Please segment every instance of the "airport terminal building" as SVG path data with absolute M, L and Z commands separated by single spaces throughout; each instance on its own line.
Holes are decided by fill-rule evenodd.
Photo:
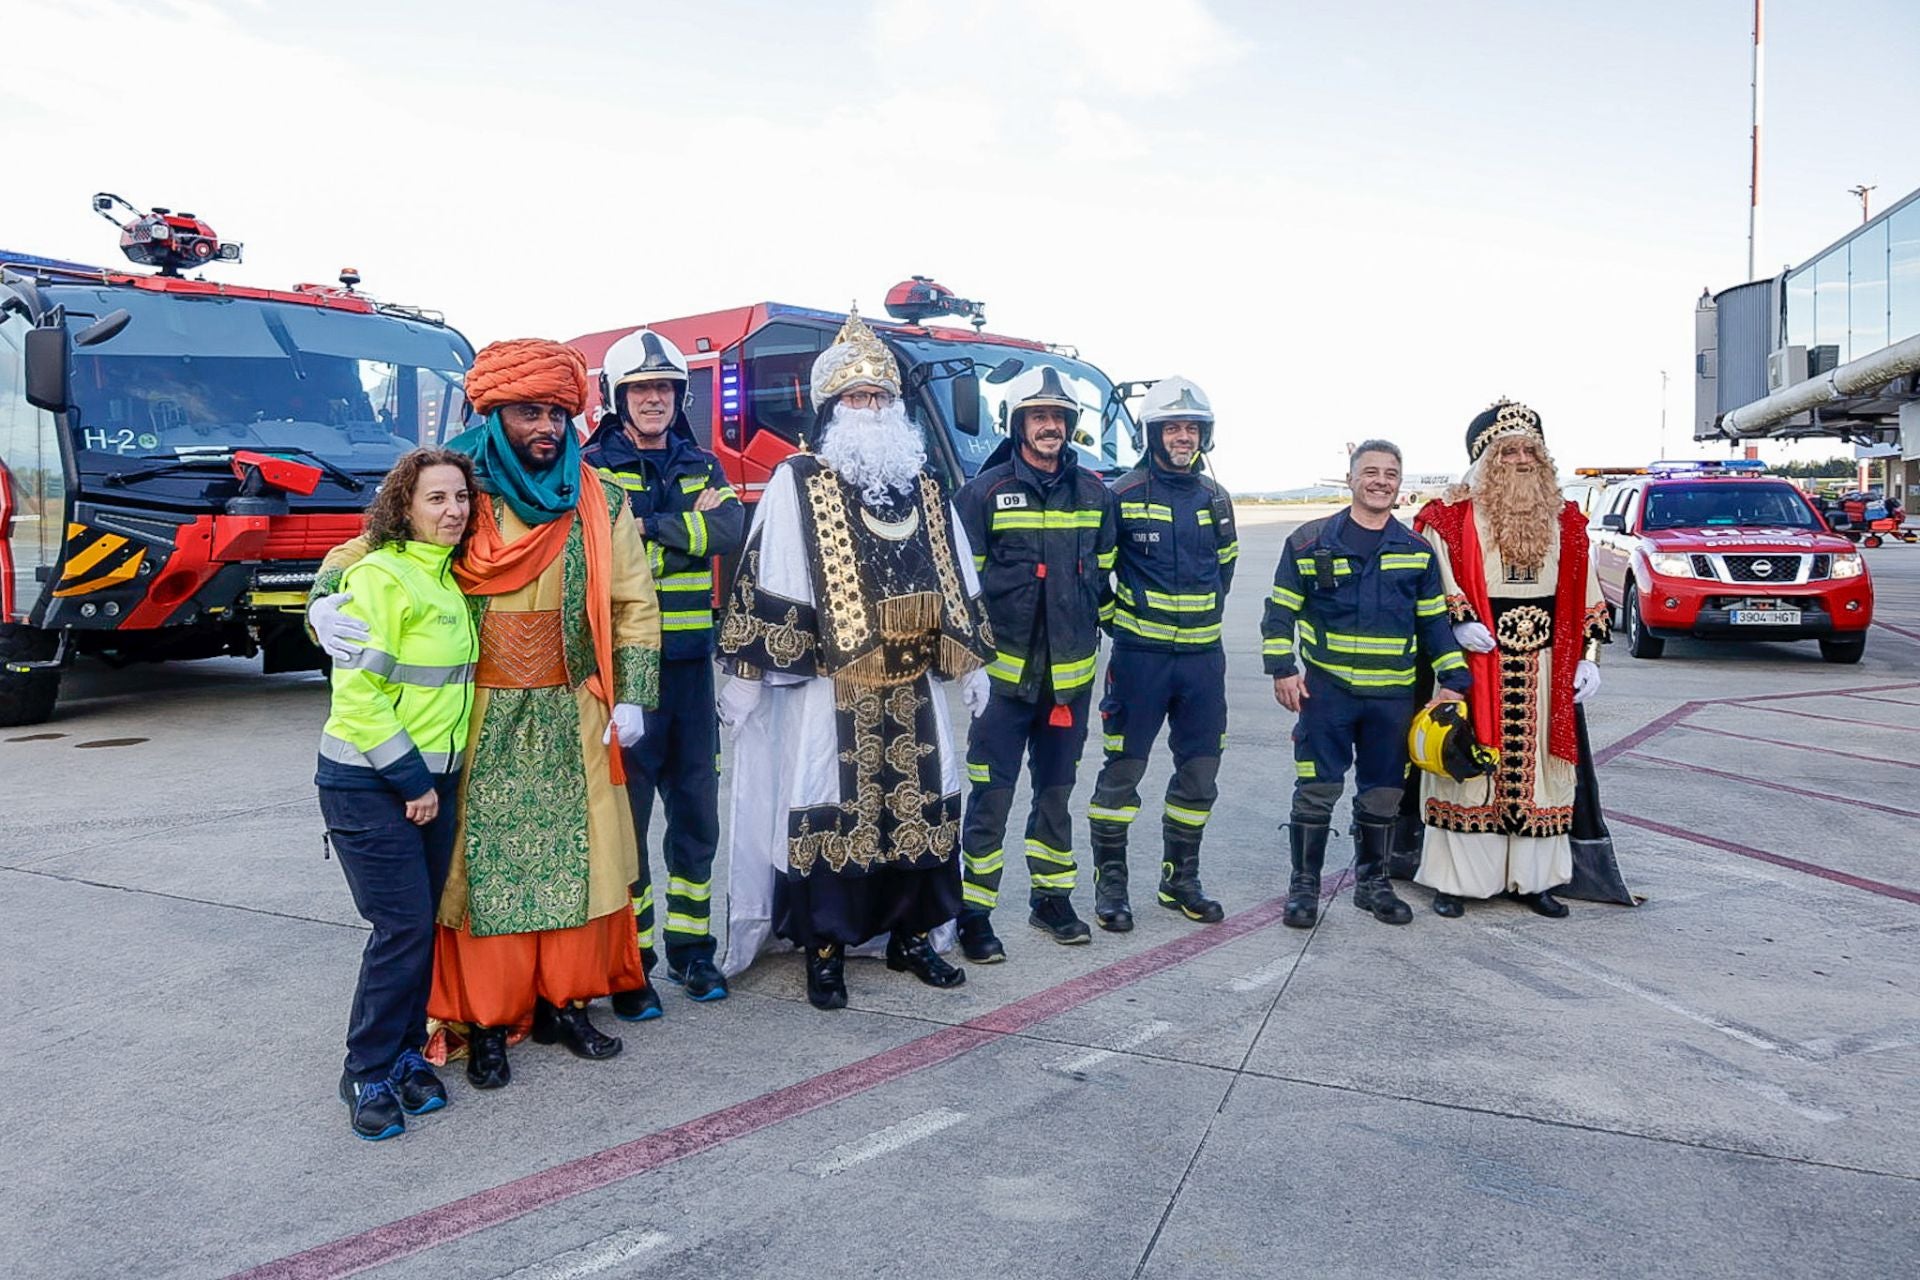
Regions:
M 1862 458 L 1884 459 L 1887 495 L 1904 500 L 1908 489 L 1920 489 L 1920 191 L 1913 192 L 1809 259 L 1774 276 L 1701 297 L 1696 309 L 1696 388 L 1694 439 L 1729 441 L 1827 436 L 1853 442 Z

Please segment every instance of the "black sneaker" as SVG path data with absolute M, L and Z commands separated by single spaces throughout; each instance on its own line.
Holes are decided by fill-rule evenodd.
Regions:
M 638 990 L 613 993 L 610 1003 L 615 1016 L 623 1021 L 636 1022 L 663 1018 L 663 1009 L 656 990 L 650 985 Z
M 340 1084 L 340 1096 L 351 1110 L 351 1127 L 356 1136 L 369 1141 L 379 1141 L 401 1135 L 405 1130 L 404 1118 L 399 1101 L 392 1087 L 386 1080 L 356 1081 L 343 1077 Z
M 1034 927 L 1050 934 L 1055 941 L 1063 945 L 1087 944 L 1090 940 L 1091 933 L 1087 924 L 1078 917 L 1066 896 L 1049 895 L 1033 901 L 1029 923 Z
M 991 964 L 1003 962 L 1006 958 L 1005 948 L 992 929 L 989 914 L 983 911 L 967 911 L 958 917 L 958 934 L 962 952 L 968 961 L 978 964 Z
M 443 1085 L 424 1056 L 416 1050 L 406 1050 L 396 1061 L 388 1076 L 388 1083 L 393 1089 L 403 1112 L 411 1117 L 445 1108 L 449 1100 Z
M 689 999 L 702 1002 L 724 1000 L 729 996 L 729 990 L 724 976 L 716 965 L 709 958 L 701 957 L 689 961 L 683 971 L 669 963 L 667 974 L 671 980 L 682 985 Z

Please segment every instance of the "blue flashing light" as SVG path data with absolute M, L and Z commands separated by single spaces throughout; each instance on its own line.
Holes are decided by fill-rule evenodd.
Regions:
M 1756 474 L 1764 472 L 1768 466 L 1764 461 L 1755 459 L 1662 460 L 1652 463 L 1648 469 L 1650 474 L 1665 476 L 1679 475 Z

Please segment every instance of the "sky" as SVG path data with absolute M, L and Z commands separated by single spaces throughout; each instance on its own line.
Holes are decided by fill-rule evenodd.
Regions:
M 1115 378 L 1192 377 L 1216 404 L 1215 471 L 1236 492 L 1283 488 L 1342 473 L 1347 443 L 1382 435 L 1403 445 L 1409 473 L 1459 471 L 1466 422 L 1501 395 L 1538 409 L 1559 467 L 1636 464 L 1666 455 L 1702 456 L 1692 442 L 1694 301 L 1746 278 L 1751 0 L 1624 0 L 1576 6 L 1517 0 L 1317 3 L 1243 0 L 903 0 L 586 4 L 227 0 L 9 0 L 0 27 L 10 50 L 36 50 L 33 73 L 0 76 L 0 131 L 10 163 L 0 247 L 111 263 L 117 242 L 86 204 L 97 189 L 200 214 L 247 252 L 221 279 L 278 287 L 358 267 L 375 297 L 440 310 L 476 343 L 531 334 L 556 338 L 764 300 L 878 312 L 890 284 L 919 272 L 986 303 L 992 331 L 1072 345 Z M 1854 184 L 1874 185 L 1877 208 L 1920 186 L 1920 151 L 1894 143 L 1920 115 L 1920 85 L 1895 55 L 1920 39 L 1920 7 L 1909 0 L 1770 0 L 1767 19 L 1761 273 L 1807 259 L 1859 221 Z

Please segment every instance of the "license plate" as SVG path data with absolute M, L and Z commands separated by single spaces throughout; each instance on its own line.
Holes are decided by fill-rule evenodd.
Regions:
M 1755 610 L 1732 610 L 1731 619 L 1734 624 L 1784 625 L 1791 626 L 1800 624 L 1802 619 L 1801 610 Z

